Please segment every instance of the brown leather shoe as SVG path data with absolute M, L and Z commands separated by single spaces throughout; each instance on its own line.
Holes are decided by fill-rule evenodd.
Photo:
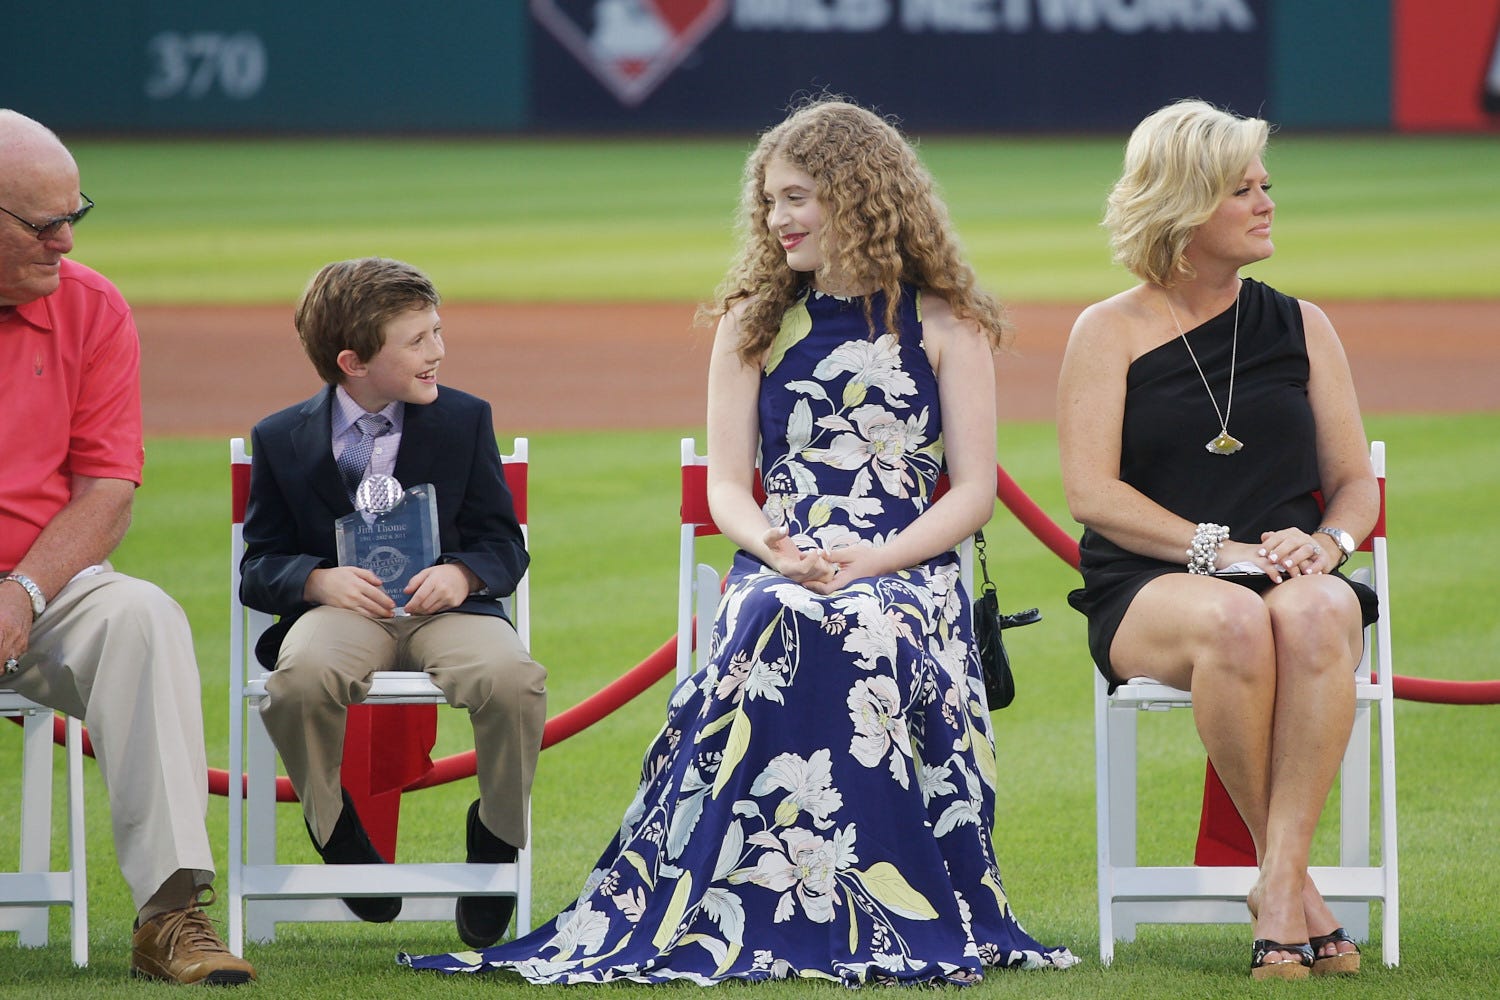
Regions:
M 184 909 L 168 911 L 149 920 L 134 931 L 131 971 L 133 977 L 161 980 L 182 984 L 239 985 L 256 979 L 254 969 L 248 962 L 233 955 L 225 946 L 203 908 L 213 903 L 215 894 L 210 888 L 205 895 Z

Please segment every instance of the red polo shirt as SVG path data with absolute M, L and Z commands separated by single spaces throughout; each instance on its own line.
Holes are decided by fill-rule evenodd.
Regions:
M 10 309 L 0 309 L 0 523 L 0 570 L 10 570 L 22 559 L 44 527 L 70 500 L 72 475 L 124 479 L 139 485 L 144 461 L 139 384 L 139 338 L 130 310 L 121 294 L 106 278 L 66 257 L 61 261 L 60 286 L 54 293 Z

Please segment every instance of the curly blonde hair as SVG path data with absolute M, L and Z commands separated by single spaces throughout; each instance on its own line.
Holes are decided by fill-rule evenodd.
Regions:
M 821 274 L 835 273 L 885 293 L 885 327 L 897 336 L 900 286 L 904 282 L 947 299 L 957 317 L 975 322 L 996 349 L 1004 345 L 1010 334 L 999 301 L 978 286 L 973 269 L 963 258 L 944 203 L 936 193 L 932 177 L 898 129 L 874 113 L 842 100 L 824 97 L 807 102 L 762 136 L 744 167 L 737 259 L 715 293 L 714 302 L 699 309 L 700 320 L 715 321 L 743 302 L 738 353 L 746 364 L 756 364 L 772 342 L 786 311 L 815 277 L 791 268 L 778 238 L 767 225 L 768 209 L 764 188 L 767 166 L 775 158 L 810 175 L 816 183 L 816 196 L 825 210 Z M 873 335 L 874 322 L 868 297 L 864 304 Z
M 1109 231 L 1114 260 L 1143 280 L 1167 288 L 1194 275 L 1184 253 L 1196 229 L 1211 217 L 1222 200 L 1239 186 L 1251 161 L 1265 152 L 1271 127 L 1259 118 L 1242 118 L 1194 98 L 1171 103 L 1144 119 L 1133 132 L 1127 144 L 1123 173 L 1110 192 L 1102 225 Z

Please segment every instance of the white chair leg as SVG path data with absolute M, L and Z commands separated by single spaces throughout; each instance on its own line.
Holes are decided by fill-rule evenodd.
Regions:
M 88 965 L 88 884 L 86 858 L 86 839 L 83 778 L 82 727 L 80 720 L 70 716 L 66 723 L 66 749 L 68 785 L 69 837 L 69 864 L 71 888 L 71 952 L 73 964 L 83 967 Z
M 1370 710 L 1368 704 L 1356 707 L 1350 738 L 1340 771 L 1340 865 L 1344 867 L 1367 867 L 1370 863 L 1371 804 L 1370 791 Z M 1330 902 L 1330 908 L 1344 928 L 1358 941 L 1368 940 L 1370 927 L 1370 907 L 1368 902 L 1354 901 Z
M 1134 710 L 1120 711 L 1106 708 L 1108 743 L 1106 752 L 1110 793 L 1110 854 L 1112 866 L 1117 869 L 1136 866 L 1137 810 L 1136 756 L 1137 714 Z M 1135 908 L 1127 904 L 1115 903 L 1112 907 L 1111 921 L 1115 940 L 1129 942 L 1135 940 L 1137 927 Z
M 23 811 L 20 844 L 19 872 L 44 873 L 50 870 L 52 799 L 52 763 L 53 715 L 48 712 L 31 712 L 24 717 L 22 792 Z M 48 940 L 48 905 L 18 908 L 11 926 L 18 931 L 19 944 L 26 947 L 44 947 Z
M 1101 678 L 1095 676 L 1096 807 L 1096 870 L 1100 960 L 1105 965 L 1112 964 L 1115 935 L 1112 918 L 1114 890 L 1111 822 L 1112 808 L 1112 786 L 1108 754 L 1104 749 L 1108 743 L 1108 711 Z
M 1400 964 L 1399 914 L 1400 907 L 1397 823 L 1393 704 L 1388 694 L 1383 699 L 1379 709 L 1380 751 L 1382 756 L 1381 801 L 1381 864 L 1384 875 L 1384 899 L 1382 905 L 1382 942 L 1384 963 L 1392 968 Z
M 275 782 L 277 774 L 277 760 L 272 743 L 261 722 L 257 706 L 253 703 L 248 707 L 247 746 L 249 781 L 245 839 L 247 863 L 251 865 L 276 865 L 276 819 Z M 246 899 L 244 908 L 245 935 L 255 942 L 270 942 L 275 938 L 275 918 L 260 900 Z
M 712 565 L 700 564 L 696 567 L 695 590 L 695 610 L 697 618 L 695 667 L 701 670 L 708 661 L 713 627 L 721 590 L 721 578 L 719 573 Z
M 245 861 L 244 824 L 244 723 L 246 707 L 240 691 L 242 678 L 232 677 L 230 685 L 230 734 L 227 799 L 228 823 L 228 948 L 235 956 L 244 957 L 244 926 L 243 865 Z M 244 641 L 237 634 L 233 641 Z
M 21 830 L 13 841 L 18 847 L 18 869 L 0 875 L 0 930 L 16 932 L 21 947 L 45 947 L 49 940 L 50 908 L 61 905 L 70 906 L 71 956 L 75 965 L 87 966 L 88 951 L 87 876 L 86 865 L 81 722 L 70 717 L 65 720 L 66 746 L 65 762 L 67 815 L 67 868 L 55 869 L 51 865 L 52 839 L 54 713 L 7 693 L 6 713 L 20 716 L 23 728 L 20 785 Z

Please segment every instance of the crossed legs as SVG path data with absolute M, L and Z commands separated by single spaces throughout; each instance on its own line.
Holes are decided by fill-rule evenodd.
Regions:
M 1149 582 L 1134 599 L 1110 649 L 1113 668 L 1120 677 L 1146 676 L 1192 692 L 1195 723 L 1210 759 L 1254 838 L 1261 874 L 1248 899 L 1255 922 L 1255 937 L 1291 944 L 1332 931 L 1338 924 L 1307 873 L 1311 840 L 1341 762 L 1352 726 L 1354 706 L 1353 668 L 1360 655 L 1361 632 L 1357 600 L 1345 583 L 1327 576 L 1292 577 L 1261 595 L 1233 583 L 1172 573 Z M 1272 962 L 1295 957 L 1289 953 L 1272 953 Z

